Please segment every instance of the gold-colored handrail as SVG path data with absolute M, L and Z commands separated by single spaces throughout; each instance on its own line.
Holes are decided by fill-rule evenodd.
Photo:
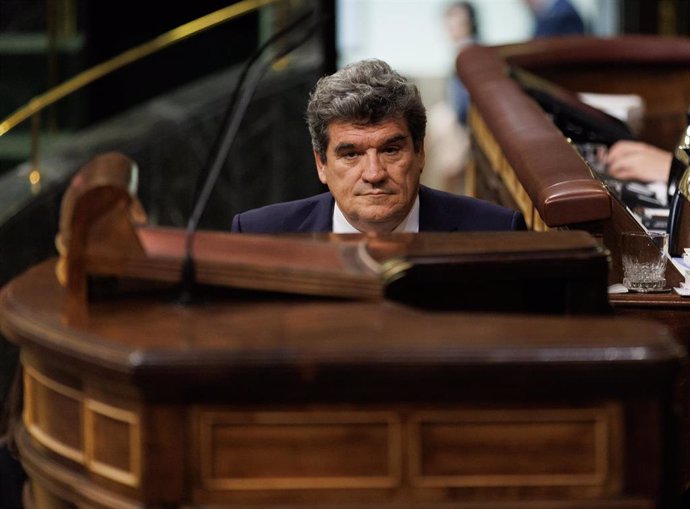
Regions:
M 164 33 L 150 41 L 137 46 L 80 73 L 68 80 L 31 99 L 25 106 L 21 107 L 0 123 L 0 137 L 27 119 L 32 118 L 30 165 L 28 181 L 34 194 L 40 192 L 42 176 L 39 165 L 40 112 L 63 98 L 97 80 L 127 65 L 135 62 L 199 33 L 237 18 L 268 5 L 288 0 L 244 0 L 213 12 Z
M 104 62 L 82 72 L 42 94 L 32 98 L 28 104 L 20 108 L 0 123 L 0 137 L 25 120 L 68 95 L 93 82 L 125 66 L 199 33 L 251 12 L 267 5 L 279 2 L 284 0 L 244 0 L 235 4 L 218 10 L 166 32 L 150 41 L 126 51 Z

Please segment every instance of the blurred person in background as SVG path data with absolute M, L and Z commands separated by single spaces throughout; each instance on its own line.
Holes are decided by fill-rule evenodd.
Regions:
M 447 32 L 455 47 L 456 57 L 468 46 L 478 42 L 478 32 L 476 12 L 472 4 L 466 1 L 451 3 L 445 10 L 445 19 Z M 461 123 L 466 125 L 469 103 L 469 94 L 461 82 L 453 65 L 448 85 L 448 97 Z
M 532 35 L 534 38 L 567 35 L 582 35 L 586 32 L 583 20 L 573 5 L 567 0 L 524 0 L 534 17 L 535 24 Z
M 469 138 L 466 127 L 468 109 L 470 101 L 469 94 L 459 78 L 456 69 L 456 59 L 466 47 L 479 42 L 479 36 L 476 10 L 470 2 L 461 1 L 448 4 L 444 10 L 443 21 L 446 32 L 454 47 L 454 56 L 446 86 L 446 97 L 429 108 L 426 145 L 427 163 L 422 179 L 426 185 L 457 194 L 463 193 L 463 172 L 469 153 Z

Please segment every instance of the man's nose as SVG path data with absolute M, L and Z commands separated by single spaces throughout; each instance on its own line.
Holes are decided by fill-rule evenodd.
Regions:
M 376 153 L 366 153 L 364 160 L 365 167 L 362 173 L 362 179 L 368 182 L 378 182 L 383 180 L 386 176 L 385 168 Z

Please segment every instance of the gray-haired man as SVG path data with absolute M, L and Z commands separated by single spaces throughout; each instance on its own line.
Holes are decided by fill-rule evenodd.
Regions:
M 329 192 L 301 200 L 271 205 L 236 215 L 232 222 L 232 231 L 259 233 L 307 232 L 330 232 L 341 233 L 378 232 L 522 230 L 526 228 L 523 216 L 518 212 L 483 201 L 434 190 L 420 185 L 420 176 L 424 166 L 424 144 L 426 113 L 417 87 L 381 60 L 370 59 L 351 64 L 333 74 L 320 79 L 311 95 L 307 110 L 307 118 L 319 180 L 328 186 Z

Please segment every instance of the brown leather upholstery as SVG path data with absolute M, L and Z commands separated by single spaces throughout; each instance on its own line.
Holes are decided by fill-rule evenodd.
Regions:
M 490 130 L 544 222 L 551 227 L 605 219 L 611 215 L 610 196 L 601 183 L 592 176 L 588 167 L 538 105 L 507 75 L 505 63 L 498 49 L 482 46 L 473 46 L 463 51 L 458 58 L 457 67 L 459 75 L 469 92 L 474 106 Z

